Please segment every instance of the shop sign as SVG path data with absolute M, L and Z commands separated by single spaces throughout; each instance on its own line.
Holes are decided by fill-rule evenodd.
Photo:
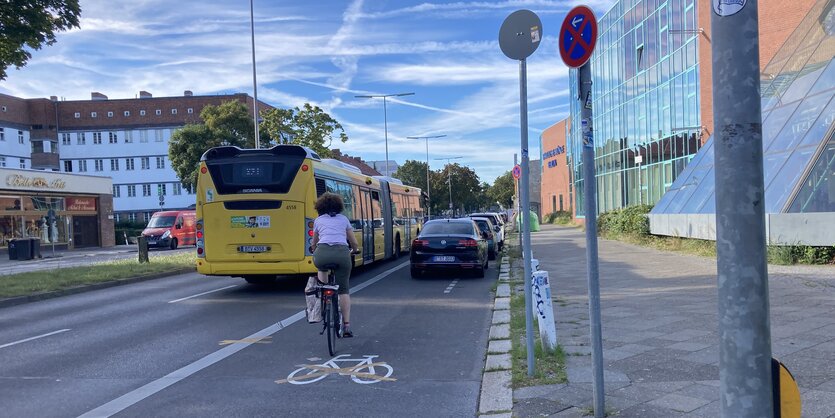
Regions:
M 96 211 L 96 198 L 92 197 L 75 198 L 71 197 L 66 197 L 66 211 Z
M 565 153 L 565 147 L 563 146 L 559 146 L 547 152 L 543 153 L 542 157 L 543 159 L 547 159 Z
M 49 181 L 43 177 L 29 177 L 18 174 L 11 174 L 6 177 L 6 186 L 15 187 L 39 189 L 55 189 L 60 190 L 64 189 L 66 185 L 64 181 L 59 178 Z

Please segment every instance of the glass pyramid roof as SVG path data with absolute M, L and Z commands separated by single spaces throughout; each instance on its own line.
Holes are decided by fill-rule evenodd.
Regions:
M 835 0 L 819 0 L 763 71 L 761 81 L 763 133 L 765 208 L 766 213 L 802 212 L 835 212 L 835 122 L 835 5 Z M 715 214 L 714 146 L 712 136 L 691 161 L 652 210 L 651 214 Z

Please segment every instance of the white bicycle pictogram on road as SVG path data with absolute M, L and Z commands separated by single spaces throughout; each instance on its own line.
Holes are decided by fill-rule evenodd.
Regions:
M 349 375 L 354 383 L 365 384 L 370 384 L 382 381 L 395 381 L 396 379 L 390 377 L 393 373 L 393 368 L 385 362 L 372 362 L 378 355 L 364 355 L 360 358 L 348 358 L 351 354 L 344 354 L 335 357 L 321 364 L 304 365 L 289 374 L 287 379 L 277 380 L 276 383 L 289 383 L 299 385 L 313 383 L 321 380 L 332 374 L 338 374 L 342 376 Z M 354 365 L 347 367 L 339 367 L 347 362 Z

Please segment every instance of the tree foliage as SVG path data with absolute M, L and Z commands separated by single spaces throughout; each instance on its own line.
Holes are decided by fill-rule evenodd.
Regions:
M 254 148 L 254 123 L 249 114 L 248 109 L 243 103 L 236 101 L 229 101 L 217 106 L 207 105 L 199 114 L 205 123 L 187 125 L 175 131 L 169 142 L 169 157 L 172 168 L 176 173 L 186 189 L 193 192 L 196 186 L 199 161 L 203 153 L 213 147 L 225 145 L 238 146 L 242 148 Z
M 512 207 L 513 197 L 515 193 L 515 182 L 510 171 L 508 171 L 497 178 L 487 192 L 487 194 L 491 202 L 497 202 L 506 208 Z
M 309 147 L 323 157 L 331 157 L 330 147 L 334 139 L 345 143 L 348 139 L 341 124 L 317 106 L 313 106 L 306 102 L 302 108 L 296 107 L 292 109 L 271 109 L 261 113 L 263 120 L 260 126 L 269 136 L 275 144 L 294 144 Z
M 81 10 L 78 0 L 5 0 L 0 7 L 0 80 L 4 80 L 7 76 L 7 68 L 12 65 L 19 69 L 24 66 L 31 57 L 31 53 L 25 47 L 38 51 L 44 45 L 53 45 L 56 41 L 55 32 L 79 27 L 79 17 Z
M 413 160 L 407 160 L 403 165 L 399 166 L 393 175 L 393 177 L 401 180 L 406 184 L 417 187 L 425 191 L 427 190 L 427 163 Z
M 448 212 L 450 200 L 456 213 L 480 211 L 483 200 L 481 182 L 477 174 L 471 168 L 457 164 L 446 164 L 443 170 L 437 171 L 435 175 L 430 177 L 431 187 L 431 206 L 433 215 Z

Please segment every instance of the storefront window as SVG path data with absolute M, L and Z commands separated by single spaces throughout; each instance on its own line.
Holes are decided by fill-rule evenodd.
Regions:
M 20 238 L 39 238 L 42 244 L 67 244 L 69 240 L 69 223 L 72 215 L 67 213 L 66 198 L 62 197 L 40 196 L 29 196 L 10 194 L 2 194 L 0 198 L 0 247 L 7 247 L 10 240 Z M 55 217 L 50 224 L 48 216 L 50 210 L 54 211 Z M 96 198 L 86 198 L 94 201 Z

